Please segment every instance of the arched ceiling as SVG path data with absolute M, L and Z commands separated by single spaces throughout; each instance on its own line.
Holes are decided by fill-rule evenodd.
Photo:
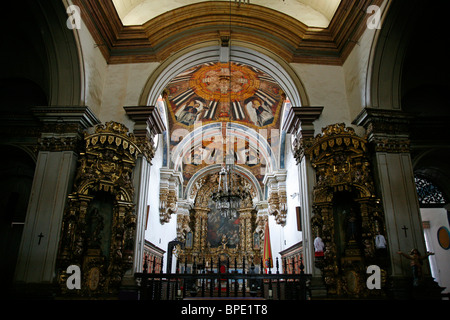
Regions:
M 232 156 L 236 163 L 245 168 L 262 184 L 265 173 L 274 171 L 279 167 L 281 132 L 279 131 L 285 99 L 285 94 L 273 78 L 256 68 L 240 63 L 206 63 L 183 71 L 166 86 L 163 94 L 168 110 L 168 134 L 170 138 L 169 148 L 171 164 L 176 171 L 182 168 L 185 185 L 200 170 L 212 164 L 222 164 L 226 156 Z
M 251 0 L 250 3 L 275 10 L 292 17 L 310 27 L 326 28 L 331 21 L 341 1 L 342 0 Z M 154 18 L 169 11 L 188 5 L 196 3 L 210 1 L 208 0 L 166 0 L 162 1 L 156 0 L 113 0 L 114 5 L 123 24 L 126 25 L 141 25 Z M 214 1 L 228 2 L 230 1 L 215 0 Z M 231 0 L 232 5 L 236 0 Z
M 288 63 L 297 62 L 342 65 L 348 55 L 366 28 L 366 20 L 371 16 L 366 11 L 370 5 L 381 5 L 381 0 L 250 0 L 250 4 L 238 1 L 158 0 L 73 0 L 81 9 L 83 19 L 98 46 L 108 63 L 161 62 L 177 52 L 193 47 L 219 45 L 224 37 L 230 37 L 231 46 L 237 45 L 249 48 L 260 48 L 273 54 Z

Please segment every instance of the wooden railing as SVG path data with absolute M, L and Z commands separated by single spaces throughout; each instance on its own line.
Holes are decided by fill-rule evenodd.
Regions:
M 229 268 L 229 262 L 225 268 L 225 272 L 221 272 L 220 265 L 214 268 L 212 262 L 209 267 L 194 268 L 193 272 L 188 273 L 187 262 L 184 266 L 184 272 L 180 274 L 178 261 L 175 274 L 147 272 L 146 268 L 140 273 L 135 274 L 139 289 L 139 299 L 144 300 L 164 300 L 213 298 L 249 298 L 289 300 L 305 300 L 310 298 L 309 284 L 311 279 L 311 275 L 305 274 L 302 267 L 298 274 L 280 274 L 277 260 L 275 273 L 264 273 L 261 265 L 258 272 L 253 264 L 246 270 L 244 261 L 239 270 L 236 261 L 234 270 Z

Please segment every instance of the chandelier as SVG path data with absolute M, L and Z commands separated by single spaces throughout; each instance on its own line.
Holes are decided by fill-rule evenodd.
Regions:
M 230 153 L 225 153 L 225 162 L 222 166 L 219 172 L 217 191 L 213 192 L 212 199 L 215 203 L 215 207 L 222 217 L 230 219 L 236 219 L 238 216 L 238 210 L 240 207 L 242 196 L 239 192 L 238 188 L 233 188 L 234 162 L 234 156 Z M 229 58 L 229 51 L 227 57 L 224 61 L 228 61 L 229 77 L 224 77 L 224 80 L 228 80 L 228 86 L 226 89 L 229 95 L 229 102 L 230 114 L 231 112 L 231 87 L 232 89 L 231 80 L 231 61 Z M 231 33 L 231 0 L 230 1 L 230 35 Z M 224 47 L 228 47 L 229 38 L 227 38 Z M 235 0 L 239 7 L 242 0 Z M 250 3 L 250 0 L 243 0 L 243 3 Z
M 221 216 L 227 218 L 232 219 L 236 219 L 238 216 L 238 209 L 240 208 L 241 196 L 233 187 L 234 164 L 229 163 L 225 163 L 222 167 L 219 173 L 218 187 L 216 192 L 214 192 L 212 198 L 215 203 L 216 210 L 220 213 Z

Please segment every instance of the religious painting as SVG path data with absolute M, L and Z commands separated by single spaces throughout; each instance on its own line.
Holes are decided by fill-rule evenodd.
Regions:
M 209 208 L 212 209 L 208 215 L 207 229 L 208 228 L 207 238 L 207 242 L 211 248 L 216 248 L 220 246 L 225 246 L 225 245 L 229 248 L 235 248 L 239 243 L 239 229 L 240 221 L 239 216 L 236 218 L 230 218 L 222 216 L 215 208 L 215 203 L 211 200 L 209 204 Z
M 186 70 L 173 79 L 166 88 L 166 100 L 170 115 L 170 120 L 174 126 L 188 127 L 193 126 L 196 121 L 208 122 L 215 121 L 225 121 L 238 122 L 254 128 L 279 127 L 279 118 L 280 110 L 285 100 L 285 94 L 272 77 L 253 67 L 237 63 L 222 63 L 218 62 L 205 64 Z
M 267 170 L 267 159 L 261 153 L 258 137 L 262 137 L 270 146 L 276 158 L 281 151 L 280 123 L 283 117 L 283 109 L 286 98 L 285 93 L 271 76 L 260 70 L 248 65 L 233 62 L 227 63 L 216 62 L 202 64 L 183 71 L 170 81 L 165 88 L 163 97 L 167 107 L 169 134 L 169 154 L 175 151 L 183 150 L 181 160 L 177 159 L 178 153 L 173 158 L 169 157 L 168 161 L 174 162 L 166 164 L 182 170 L 184 186 L 201 169 L 211 164 L 222 163 L 225 156 L 233 156 L 235 163 L 248 169 L 260 182 L 263 187 L 263 179 Z M 192 131 L 202 125 L 202 136 L 191 140 L 191 150 L 185 151 L 189 148 L 183 140 Z M 236 129 L 240 134 L 232 135 L 228 131 L 234 132 Z
M 254 232 L 253 237 L 253 248 L 256 250 L 260 250 L 260 234 L 258 232 Z

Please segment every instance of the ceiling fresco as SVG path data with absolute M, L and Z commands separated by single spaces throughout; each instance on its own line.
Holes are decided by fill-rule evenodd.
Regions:
M 203 64 L 189 69 L 181 73 L 170 81 L 165 90 L 163 96 L 167 106 L 168 116 L 171 154 L 182 154 L 182 168 L 185 184 L 199 170 L 213 163 L 222 163 L 227 155 L 233 157 L 235 163 L 246 168 L 262 183 L 270 156 L 263 157 L 261 153 L 262 142 L 270 144 L 270 148 L 277 148 L 279 144 L 280 124 L 284 104 L 286 97 L 284 92 L 271 76 L 253 67 L 237 63 L 222 63 L 218 62 Z M 197 128 L 203 128 L 201 138 L 194 138 L 192 131 Z M 193 142 L 185 146 L 188 140 Z M 265 146 L 264 151 L 269 147 Z
M 179 127 L 192 127 L 197 120 L 205 124 L 212 121 L 238 122 L 247 125 L 256 129 L 264 127 L 279 127 L 279 119 L 280 109 L 285 99 L 284 93 L 272 77 L 250 66 L 234 63 L 218 63 L 203 64 L 203 65 L 192 68 L 182 73 L 173 79 L 166 88 L 166 99 L 170 115 L 169 120 L 170 126 L 173 130 Z

